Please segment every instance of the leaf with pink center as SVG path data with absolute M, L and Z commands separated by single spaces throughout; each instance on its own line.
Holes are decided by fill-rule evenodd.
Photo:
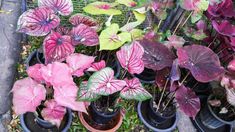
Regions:
M 182 110 L 187 116 L 195 118 L 200 109 L 201 105 L 200 107 L 200 99 L 196 96 L 195 92 L 191 90 L 192 89 L 186 87 L 183 85 L 182 84 L 176 92 L 175 98 L 177 102 L 179 105 L 180 110 Z
M 209 82 L 215 80 L 219 77 L 224 73 L 224 69 L 223 68 L 220 64 L 219 57 L 209 48 L 204 46 L 198 45 L 189 45 L 191 46 L 186 46 L 178 49 L 177 51 L 178 59 L 179 66 L 187 69 L 190 70 L 190 71 L 195 79 L 200 82 Z
M 235 28 L 233 24 L 232 26 L 232 22 L 231 24 L 228 20 L 224 20 L 220 22 L 215 22 L 217 21 L 213 20 L 212 23 L 213 26 L 216 31 L 220 34 L 231 37 L 234 36 L 235 36 Z
M 94 92 L 90 91 L 89 90 L 87 86 L 88 81 L 87 83 L 87 81 L 82 81 L 84 82 L 81 82 L 78 93 L 77 98 L 79 101 L 89 101 L 89 102 L 97 100 L 99 97 L 100 99 L 100 95 L 95 94 Z
M 144 61 L 143 63 L 142 59 L 144 52 L 144 48 L 138 43 L 140 42 L 135 41 L 131 44 L 127 44 L 123 46 L 122 46 L 120 50 L 116 52 L 117 57 L 121 65 L 124 69 L 128 70 L 129 73 L 134 74 L 140 74 L 144 69 Z
M 165 42 L 165 44 L 169 49 L 173 48 L 177 49 L 183 46 L 185 42 L 184 38 L 179 36 L 173 35 L 168 37 L 168 41 Z
M 73 5 L 72 0 L 38 0 L 38 6 L 41 7 L 39 6 L 44 6 L 48 7 L 52 9 L 56 12 L 57 12 L 61 15 L 63 16 L 67 16 L 71 14 L 73 11 Z
M 107 67 L 101 70 L 96 72 L 89 78 L 87 88 L 88 86 L 89 91 L 91 91 L 96 94 L 101 95 L 107 96 L 108 95 L 112 94 L 121 90 L 126 84 L 126 82 L 122 80 L 115 79 L 114 77 L 114 73 L 113 69 Z
M 91 64 L 91 67 L 86 70 L 88 71 L 92 71 L 93 72 L 98 71 L 106 67 L 106 62 L 103 60 L 99 61 L 101 62 L 96 62 Z
M 151 98 L 152 97 L 150 93 L 144 89 L 144 88 L 140 82 L 138 78 L 134 78 L 130 80 L 126 79 L 125 78 L 126 83 L 126 87 L 123 88 L 120 93 L 120 96 L 125 99 L 131 100 L 133 99 L 139 101 L 143 101 Z
M 37 7 L 39 8 L 31 9 L 23 13 L 19 18 L 17 24 L 17 31 L 22 33 L 26 33 L 27 35 L 34 36 L 44 36 L 48 34 L 51 30 L 57 27 L 60 23 L 60 18 L 56 15 L 55 14 L 53 10 L 48 7 Z
M 65 35 L 63 36 L 56 32 L 53 32 L 47 36 L 44 40 L 43 44 L 43 48 L 45 56 L 45 62 L 46 64 L 57 61 L 61 62 L 65 60 L 67 56 L 68 56 L 74 52 L 75 50 L 74 46 L 72 45 L 70 36 Z
M 67 83 L 59 86 L 55 86 L 53 87 L 54 89 L 54 98 L 57 103 L 62 106 L 70 108 L 73 110 L 81 112 L 87 113 L 86 108 L 84 102 L 82 102 L 76 101 L 78 90 L 78 88 L 75 83 Z
M 41 114 L 44 120 L 46 120 L 55 125 L 59 128 L 62 120 L 63 120 L 64 116 L 66 112 L 66 108 L 62 106 L 61 106 L 53 99 L 51 100 L 49 100 L 44 103 L 45 107 L 41 112 Z
M 72 70 L 73 73 L 72 74 L 78 77 L 82 76 L 84 75 L 84 71 L 90 67 L 94 61 L 95 59 L 95 57 L 85 55 L 83 54 L 75 53 L 67 57 L 66 61 L 69 66 Z
M 166 67 L 171 67 L 172 63 L 175 58 L 174 54 L 164 45 L 160 43 L 145 39 L 144 39 L 140 41 L 140 43 L 144 48 L 144 52 L 143 59 L 142 59 L 146 68 L 147 68 L 155 70 L 160 70 Z
M 117 3 L 113 3 L 103 2 L 97 1 L 92 3 L 91 3 L 84 7 L 83 10 L 87 13 L 94 15 L 119 15 L 122 13 L 120 10 L 119 10 L 113 8 L 119 4 Z
M 67 84 L 68 83 L 72 83 L 73 81 L 71 70 L 65 63 L 55 62 L 51 64 L 48 64 L 48 65 L 41 68 L 42 76 L 44 79 L 45 80 L 50 83 L 54 86 Z
M 94 46 L 99 44 L 99 40 L 97 32 L 95 30 L 88 26 L 83 24 L 79 24 L 78 26 L 74 27 L 73 28 L 71 32 L 72 42 L 73 45 L 83 44 L 87 46 Z
M 12 90 L 13 94 L 13 108 L 16 114 L 18 115 L 23 114 L 27 112 L 35 112 L 37 107 L 42 103 L 40 102 L 46 99 L 46 90 L 43 85 L 40 84 L 28 77 L 17 81 L 16 81 L 14 85 Z
M 32 66 L 30 66 L 27 70 L 27 72 L 28 76 L 32 78 L 36 81 L 40 83 L 44 82 L 44 78 L 42 76 L 41 72 L 41 68 L 45 66 L 42 64 L 36 64 Z
M 94 19 L 90 17 L 83 14 L 78 13 L 74 15 L 69 18 L 69 22 L 74 26 L 76 27 L 77 26 L 80 24 L 83 24 L 88 26 L 92 28 L 97 31 L 100 29 L 100 24 Z

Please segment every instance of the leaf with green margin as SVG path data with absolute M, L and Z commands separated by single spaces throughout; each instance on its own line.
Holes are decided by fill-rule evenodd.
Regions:
M 114 3 L 102 2 L 96 1 L 98 2 L 94 2 L 89 4 L 82 9 L 87 13 L 94 15 L 103 15 L 101 14 L 108 15 L 119 15 L 123 13 L 119 10 L 112 8 L 118 5 L 118 3 Z
M 127 32 L 123 32 L 119 34 L 117 34 L 119 30 L 119 25 L 117 24 L 113 24 L 111 25 L 102 31 L 99 37 L 100 45 L 100 50 L 113 50 L 117 49 L 123 45 L 124 43 L 132 41 L 131 40 L 131 34 Z
M 192 38 L 196 39 L 197 40 L 202 40 L 206 38 L 207 37 L 208 37 L 204 32 L 203 30 L 200 30 L 196 31 L 196 32 L 192 34 Z
M 126 5 L 128 7 L 135 7 L 137 4 L 138 3 L 132 0 L 117 0 L 116 2 L 120 4 Z
M 201 13 L 203 12 L 194 12 L 191 17 L 191 21 L 193 24 L 200 20 L 201 19 L 203 14 Z
M 138 40 L 143 38 L 144 36 L 144 31 L 140 29 L 134 29 L 130 31 L 132 38 L 132 40 Z
M 77 97 L 79 98 L 76 100 L 81 101 L 89 101 L 89 102 L 97 100 L 99 97 L 100 99 L 100 95 L 98 95 L 94 93 L 91 91 L 90 92 L 87 86 L 87 81 L 82 81 L 84 82 L 81 82 L 78 93 Z
M 108 67 L 102 69 L 101 70 L 96 72 L 89 77 L 87 88 L 94 93 L 100 95 L 107 96 L 119 91 L 122 90 L 123 87 L 126 86 L 126 82 L 123 80 L 119 80 L 114 78 L 114 72 L 112 68 Z
M 125 99 L 131 100 L 132 99 L 139 101 L 142 101 L 152 98 L 152 96 L 149 92 L 145 90 L 143 86 L 140 82 L 138 78 L 134 78 L 130 80 L 126 79 L 125 80 L 127 84 L 127 86 L 123 88 L 124 89 L 120 92 L 120 96 Z

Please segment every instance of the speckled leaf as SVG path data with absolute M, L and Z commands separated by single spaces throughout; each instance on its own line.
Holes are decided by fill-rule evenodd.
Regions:
M 102 2 L 96 1 L 98 2 L 91 3 L 89 4 L 85 7 L 83 9 L 85 12 L 93 15 L 99 15 L 103 14 L 110 15 L 120 15 L 121 13 L 121 11 L 113 8 L 114 7 L 118 4 L 116 3 L 112 3 Z
M 31 9 L 23 13 L 19 18 L 17 24 L 17 30 L 18 32 L 25 33 L 32 36 L 44 36 L 48 34 L 51 30 L 57 27 L 60 23 L 60 18 L 57 16 L 55 14 L 53 10 L 47 7 L 37 7 L 39 8 Z
M 125 99 L 129 99 L 127 100 L 133 99 L 139 101 L 143 101 L 151 98 L 152 97 L 150 93 L 144 89 L 144 88 L 140 82 L 139 79 L 135 78 L 134 78 L 130 80 L 126 79 L 125 80 L 127 84 L 127 86 L 123 88 L 124 89 L 120 92 L 120 96 Z
M 77 96 L 79 101 L 89 101 L 89 102 L 97 100 L 97 99 L 101 96 L 94 93 L 91 91 L 90 92 L 87 86 L 87 81 L 82 81 L 84 82 L 81 82 L 78 94 L 78 96 Z
M 100 37 L 99 35 L 100 46 L 100 50 L 113 50 L 117 49 L 123 45 L 124 43 L 132 41 L 131 40 L 131 34 L 127 32 L 123 32 L 119 34 L 117 34 L 119 30 L 119 28 L 118 24 L 113 24 L 111 25 L 101 32 Z

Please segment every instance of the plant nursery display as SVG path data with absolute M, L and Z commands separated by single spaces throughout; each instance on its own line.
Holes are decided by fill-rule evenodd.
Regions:
M 136 103 L 135 113 L 147 131 L 163 132 L 177 130 L 177 124 L 180 119 L 178 111 L 182 112 L 189 118 L 196 129 L 201 132 L 217 131 L 222 132 L 232 131 L 232 125 L 235 121 L 235 60 L 234 56 L 235 34 L 234 23 L 235 13 L 234 2 L 230 0 L 110 0 L 104 1 L 38 0 L 34 7 L 27 10 L 19 17 L 16 31 L 27 35 L 30 44 L 39 43 L 29 55 L 25 62 L 27 75 L 16 81 L 12 89 L 13 97 L 13 109 L 15 114 L 20 115 L 20 122 L 24 131 L 70 131 L 74 116 L 78 118 L 82 126 L 89 131 L 96 132 L 109 132 L 120 131 L 123 121 L 127 120 L 124 104 Z M 83 4 L 82 8 L 76 9 L 78 3 Z

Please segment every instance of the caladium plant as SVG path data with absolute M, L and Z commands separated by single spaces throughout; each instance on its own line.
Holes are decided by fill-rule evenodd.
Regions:
M 104 2 L 96 1 L 98 2 L 91 3 L 89 4 L 85 7 L 83 9 L 85 12 L 93 15 L 99 15 L 103 14 L 108 15 L 120 15 L 122 12 L 119 10 L 112 8 L 118 5 L 117 3 L 112 3 Z

